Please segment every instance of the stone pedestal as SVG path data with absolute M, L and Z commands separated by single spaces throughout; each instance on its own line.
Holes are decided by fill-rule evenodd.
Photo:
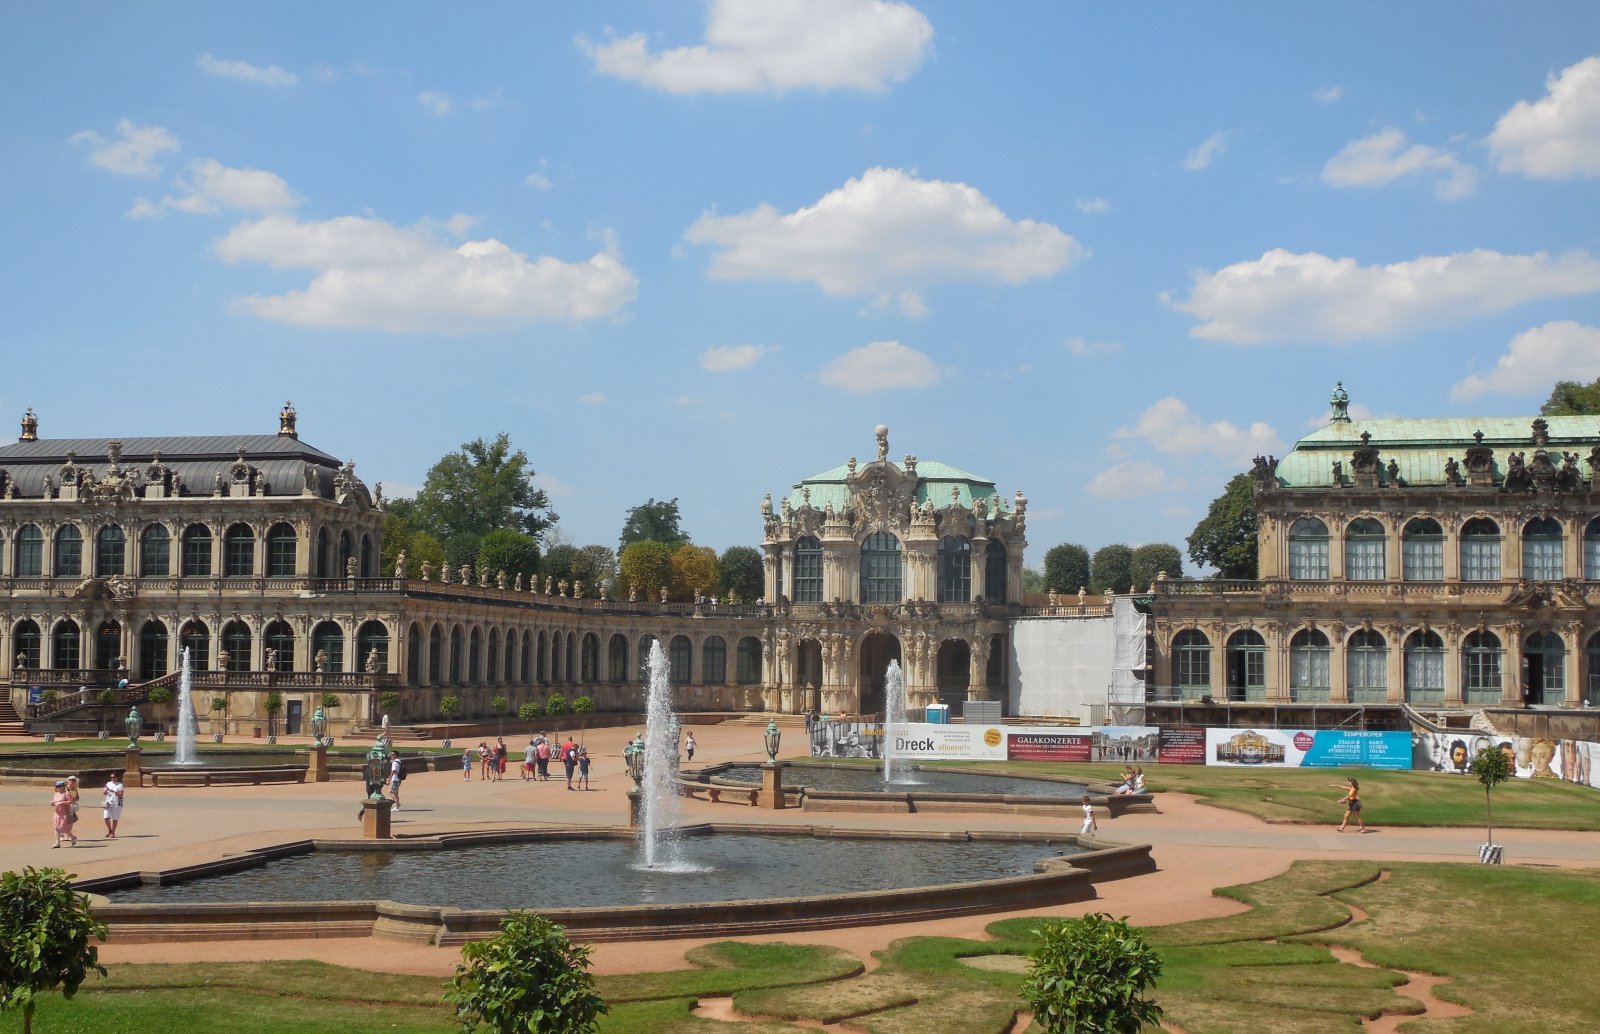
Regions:
M 327 749 L 324 744 L 317 744 L 310 750 L 306 778 L 306 782 L 324 782 L 329 781 L 329 774 L 326 761 Z
M 125 749 L 124 772 L 123 783 L 136 786 L 140 785 L 141 775 L 141 766 L 142 750 L 134 745 Z
M 393 801 L 386 799 L 380 800 L 366 799 L 363 805 L 362 823 L 364 839 L 392 839 L 391 826 L 391 816 Z
M 641 791 L 637 788 L 627 790 L 628 808 L 628 824 L 629 828 L 637 829 L 643 827 L 643 801 Z
M 786 806 L 782 772 L 784 764 L 770 762 L 762 765 L 762 786 L 759 797 L 759 807 L 771 810 L 783 810 Z

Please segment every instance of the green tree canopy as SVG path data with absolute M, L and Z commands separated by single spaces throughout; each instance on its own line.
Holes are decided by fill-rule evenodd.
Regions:
M 745 546 L 731 546 L 724 550 L 719 559 L 719 566 L 724 587 L 732 591 L 740 602 L 749 603 L 764 597 L 764 572 L 762 555 L 756 548 Z
M 1134 591 L 1146 590 L 1154 583 L 1159 572 L 1165 572 L 1169 578 L 1177 578 L 1182 576 L 1182 555 L 1176 546 L 1163 543 L 1150 543 L 1134 548 L 1132 556 L 1132 586 Z
M 98 962 L 98 948 L 90 943 L 91 939 L 105 940 L 107 926 L 93 915 L 88 897 L 73 891 L 68 873 L 60 869 L 27 867 L 21 872 L 7 871 L 0 878 L 0 1011 L 21 1010 L 24 1033 L 31 1031 L 37 997 L 59 989 L 65 998 L 72 998 L 91 971 L 103 976 L 107 972 Z
M 504 570 L 509 582 L 514 582 L 516 576 L 521 575 L 525 580 L 536 577 L 540 570 L 540 554 L 537 542 L 529 535 L 508 529 L 495 529 L 482 537 L 475 564 L 479 571 L 487 570 L 493 572 Z
M 602 584 L 609 587 L 615 584 L 618 570 L 616 553 L 608 547 L 599 545 L 576 546 L 569 543 L 561 543 L 551 547 L 547 553 L 542 568 L 543 574 L 559 582 L 564 579 L 571 583 L 583 582 L 583 596 L 596 597 Z
M 589 948 L 570 943 L 563 928 L 543 916 L 515 910 L 500 920 L 500 936 L 466 944 L 451 987 L 443 999 L 455 1006 L 462 1034 L 528 1032 L 539 1034 L 591 1034 L 598 1029 L 598 1018 L 609 1010 L 595 990 L 593 977 L 589 972 Z
M 681 530 L 678 498 L 661 502 L 652 498 L 646 502 L 629 510 L 622 529 L 619 541 L 619 550 L 624 551 L 633 543 L 644 541 L 658 542 L 674 548 L 690 541 L 689 536 Z
M 1043 590 L 1047 592 L 1051 590 L 1065 594 L 1074 594 L 1082 587 L 1086 588 L 1090 581 L 1090 558 L 1086 548 L 1076 544 L 1067 543 L 1054 546 L 1044 555 Z
M 434 536 L 417 528 L 412 517 L 394 512 L 396 507 L 392 507 L 385 515 L 383 526 L 382 575 L 393 576 L 397 558 L 402 551 L 407 555 L 407 576 L 413 578 L 420 577 L 422 563 L 431 563 L 436 570 L 446 558 L 443 544 Z M 396 504 L 410 501 L 396 500 Z
M 416 526 L 449 544 L 455 537 L 471 535 L 480 538 L 491 531 L 502 529 L 521 531 L 541 543 L 545 534 L 560 518 L 551 510 L 546 492 L 534 486 L 535 473 L 525 452 L 512 449 L 509 436 L 503 432 L 487 443 L 482 437 L 463 444 L 460 450 L 445 455 L 430 469 L 411 509 Z M 466 561 L 477 555 L 475 542 Z
M 669 591 L 674 599 L 691 600 L 697 590 L 706 595 L 718 595 L 721 587 L 721 579 L 717 556 L 711 548 L 684 543 L 672 553 L 672 578 Z
M 1091 566 L 1090 593 L 1128 593 L 1132 585 L 1132 568 L 1133 552 L 1128 546 L 1121 544 L 1112 544 L 1100 548 L 1093 554 Z
M 1028 567 L 1023 567 L 1022 592 L 1032 594 L 1040 593 L 1045 591 L 1045 578 L 1041 571 Z
M 1219 577 L 1234 579 L 1254 579 L 1258 576 L 1257 525 L 1252 496 L 1252 483 L 1249 474 L 1241 473 L 1231 478 L 1222 494 L 1211 503 L 1206 517 L 1199 522 L 1187 540 L 1189 557 L 1200 567 L 1216 568 Z
M 1591 383 L 1585 384 L 1575 381 L 1561 380 L 1556 383 L 1548 400 L 1541 406 L 1540 414 L 1545 416 L 1580 415 L 1600 415 L 1600 377 Z
M 674 550 L 671 546 L 656 541 L 639 541 L 631 544 L 623 549 L 620 558 L 619 595 L 635 588 L 645 601 L 655 601 L 661 587 L 670 585 L 673 575 L 672 559 Z
M 1034 1024 L 1048 1034 L 1073 1034 L 1080 1031 L 1104 1034 L 1134 1034 L 1159 1024 L 1164 1009 L 1145 993 L 1153 988 L 1162 971 L 1162 961 L 1137 929 L 1104 913 L 1094 913 L 1075 920 L 1052 920 L 1039 929 L 1040 943 L 1029 955 L 1030 965 L 1021 994 L 1034 1014 Z

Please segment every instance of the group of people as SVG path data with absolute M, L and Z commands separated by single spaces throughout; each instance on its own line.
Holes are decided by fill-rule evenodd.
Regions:
M 1146 793 L 1145 777 L 1141 767 L 1125 766 L 1122 773 L 1122 780 L 1113 792 L 1118 795 Z
M 576 742 L 570 733 L 564 742 L 557 742 L 546 733 L 539 733 L 532 738 L 524 751 L 521 775 L 523 780 L 546 781 L 550 779 L 549 766 L 553 757 L 560 761 L 564 769 L 567 790 L 589 790 L 590 756 L 585 746 Z M 508 748 L 503 737 L 499 737 L 492 746 L 486 741 L 480 742 L 475 752 L 469 747 L 462 754 L 463 780 L 470 781 L 475 756 L 482 768 L 481 778 L 486 781 L 501 781 L 507 771 Z
M 72 846 L 76 846 L 79 839 L 75 832 L 75 825 L 78 820 L 81 793 L 79 776 L 74 775 L 55 782 L 52 801 L 53 827 L 55 838 L 54 848 L 60 848 L 64 839 Z M 113 771 L 103 789 L 103 816 L 106 830 L 105 839 L 116 839 L 126 789 L 119 775 Z

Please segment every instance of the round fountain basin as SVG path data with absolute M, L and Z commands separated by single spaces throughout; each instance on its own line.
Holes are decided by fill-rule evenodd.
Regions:
M 897 766 L 895 782 L 885 783 L 880 769 L 830 764 L 808 764 L 801 762 L 784 765 L 785 786 L 802 786 L 816 790 L 873 793 L 997 794 L 1027 797 L 1078 798 L 1091 791 L 1083 784 L 1012 776 L 994 776 L 917 767 L 908 764 Z M 760 784 L 762 769 L 759 765 L 730 765 L 706 771 L 714 779 L 756 784 Z

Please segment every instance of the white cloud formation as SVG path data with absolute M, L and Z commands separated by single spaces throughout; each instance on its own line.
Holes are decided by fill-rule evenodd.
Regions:
M 1190 171 L 1199 171 L 1208 167 L 1228 149 L 1228 132 L 1219 130 L 1206 139 L 1202 144 L 1188 152 L 1182 163 L 1184 169 Z
M 158 216 L 169 209 L 195 214 L 214 214 L 225 208 L 261 213 L 289 209 L 299 204 L 300 200 L 281 177 L 267 170 L 231 168 L 211 159 L 202 159 L 191 164 L 186 175 L 178 177 L 175 184 L 181 193 L 167 195 L 158 203 L 141 198 L 136 201 L 129 215 L 136 218 Z
M 1107 214 L 1112 210 L 1111 203 L 1103 197 L 1081 197 L 1076 200 L 1075 206 L 1079 212 L 1092 215 Z
M 1086 356 L 1119 352 L 1122 348 L 1121 343 L 1097 341 L 1089 341 L 1079 335 L 1066 339 L 1063 343 L 1063 347 L 1072 355 L 1081 357 Z
M 742 345 L 711 346 L 699 355 L 699 364 L 702 369 L 711 372 L 729 372 L 748 368 L 756 364 L 763 355 L 777 351 L 776 346 L 744 344 Z
M 1200 339 L 1246 344 L 1289 342 L 1349 342 L 1456 324 L 1476 316 L 1504 311 L 1531 300 L 1600 291 L 1600 261 L 1581 249 L 1561 254 L 1508 255 L 1482 249 L 1379 266 L 1361 266 L 1352 258 L 1335 259 L 1315 252 L 1298 254 L 1275 248 L 1258 259 L 1237 263 L 1215 272 L 1196 271 L 1189 297 L 1180 301 L 1164 294 L 1166 304 L 1201 321 L 1190 333 Z
M 528 173 L 524 178 L 525 185 L 540 191 L 547 191 L 552 188 L 553 182 L 543 170 L 547 165 L 542 160 L 538 170 Z
M 1456 401 L 1470 400 L 1489 393 L 1519 394 L 1547 392 L 1554 379 L 1574 380 L 1585 383 L 1600 377 L 1600 328 L 1569 321 L 1553 321 L 1520 333 L 1510 343 L 1508 350 L 1488 373 L 1470 375 L 1453 386 L 1450 397 Z
M 683 235 L 688 243 L 716 245 L 708 274 L 719 279 L 754 279 L 813 282 L 826 293 L 835 296 L 895 294 L 940 282 L 995 282 L 1011 284 L 1051 276 L 1088 250 L 1055 226 L 1026 219 L 1013 221 L 976 189 L 961 183 L 920 179 L 900 169 L 872 168 L 807 207 L 785 214 L 766 204 L 737 215 L 703 214 Z M 901 307 L 911 315 L 924 310 L 919 297 L 909 301 L 902 295 Z
M 417 100 L 428 112 L 436 116 L 444 116 L 449 114 L 453 107 L 452 99 L 446 94 L 436 91 L 424 91 L 418 94 Z
M 1311 95 L 1314 100 L 1325 105 L 1332 105 L 1342 98 L 1344 90 L 1342 86 L 1330 84 L 1314 90 Z
M 1103 498 L 1126 498 L 1151 495 L 1174 487 L 1166 471 L 1152 464 L 1141 461 L 1124 461 L 1100 472 L 1085 485 L 1085 490 L 1091 495 Z
M 139 126 L 125 118 L 118 121 L 116 140 L 110 140 L 91 130 L 84 130 L 70 137 L 71 142 L 90 148 L 89 160 L 93 165 L 118 174 L 133 176 L 154 176 L 160 171 L 157 159 L 163 152 L 180 150 L 179 140 L 165 128 L 157 126 Z
M 1442 200 L 1456 200 L 1470 195 L 1476 189 L 1477 169 L 1460 161 L 1454 153 L 1421 144 L 1407 146 L 1407 136 L 1399 129 L 1387 128 L 1371 136 L 1351 142 L 1326 163 L 1321 173 L 1321 182 L 1334 187 L 1379 187 L 1406 176 L 1418 176 L 1431 179 L 1435 195 Z
M 672 93 L 731 92 L 783 93 L 788 90 L 846 88 L 878 91 L 907 78 L 920 65 L 933 37 L 933 27 L 921 12 L 900 0 L 712 0 L 703 44 L 652 52 L 646 36 L 638 33 L 598 44 L 580 35 L 576 41 L 598 72 Z
M 606 399 L 606 395 L 602 392 L 591 392 L 583 394 L 579 397 L 579 401 L 583 404 L 591 407 L 600 405 L 604 403 Z
M 1181 456 L 1208 455 L 1239 467 L 1256 455 L 1283 452 L 1283 443 L 1276 431 L 1266 423 L 1258 421 L 1243 429 L 1226 421 L 1205 422 L 1195 417 L 1183 401 L 1169 396 L 1154 403 L 1142 413 L 1133 427 L 1120 428 L 1114 433 L 1116 438 L 1145 440 L 1162 454 Z
M 928 356 L 897 341 L 878 341 L 853 349 L 837 359 L 822 371 L 820 378 L 823 383 L 854 394 L 867 394 L 882 390 L 899 389 L 924 389 L 935 385 L 940 379 L 940 370 Z
M 541 472 L 535 474 L 531 481 L 536 489 L 542 489 L 552 497 L 557 498 L 571 497 L 576 494 L 575 488 L 570 484 L 551 474 Z
M 219 59 L 207 52 L 199 57 L 198 64 L 201 69 L 210 75 L 271 86 L 291 86 L 297 83 L 297 76 L 275 65 L 263 67 L 252 65 L 244 61 Z
M 1600 175 L 1600 56 L 1590 56 L 1547 78 L 1547 95 L 1535 102 L 1520 101 L 1500 117 L 1487 140 L 1500 171 L 1541 179 L 1566 179 Z
M 239 309 L 262 318 L 301 325 L 379 328 L 396 332 L 467 333 L 510 329 L 544 321 L 582 321 L 610 316 L 636 297 L 637 279 L 610 246 L 583 262 L 565 262 L 548 256 L 531 259 L 494 239 L 468 241 L 454 247 L 438 242 L 428 226 L 405 228 L 375 219 L 348 216 L 319 222 L 302 222 L 286 215 L 273 215 L 239 224 L 213 246 L 217 256 L 228 262 L 259 262 L 274 268 L 311 269 L 314 278 L 304 290 L 237 299 Z

